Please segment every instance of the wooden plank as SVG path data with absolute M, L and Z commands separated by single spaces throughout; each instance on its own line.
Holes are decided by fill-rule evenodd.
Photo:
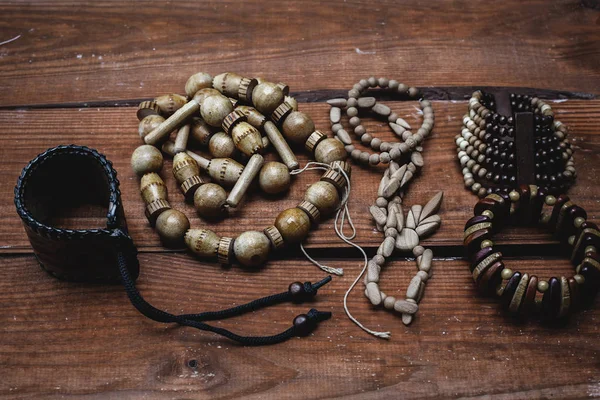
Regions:
M 0 218 L 1 251 L 5 253 L 30 252 L 30 247 L 14 208 L 12 191 L 18 175 L 28 161 L 47 148 L 60 144 L 76 143 L 96 148 L 113 161 L 121 182 L 121 189 L 130 231 L 139 248 L 159 250 L 163 249 L 157 236 L 149 226 L 143 214 L 143 204 L 138 192 L 138 179 L 131 170 L 129 163 L 130 154 L 141 142 L 137 133 L 137 122 L 134 108 L 105 108 L 101 109 L 35 110 L 0 111 L 0 148 L 5 149 L 0 155 Z M 423 204 L 439 190 L 445 190 L 445 199 L 441 210 L 442 226 L 433 238 L 425 241 L 427 245 L 437 247 L 456 246 L 462 244 L 462 227 L 471 214 L 477 198 L 465 190 L 455 151 L 454 136 L 460 132 L 462 117 L 466 111 L 466 102 L 434 102 L 437 119 L 432 136 L 426 141 L 424 155 L 426 163 L 421 176 L 417 178 L 410 188 L 405 204 Z M 580 176 L 569 194 L 574 201 L 586 209 L 591 220 L 599 220 L 600 208 L 597 179 L 600 173 L 600 136 L 596 128 L 600 120 L 600 101 L 569 101 L 552 103 L 559 119 L 571 127 L 571 142 L 575 150 L 576 166 Z M 185 211 L 194 226 L 203 226 L 214 230 L 222 235 L 235 236 L 245 230 L 262 228 L 271 224 L 278 212 L 296 205 L 302 198 L 306 187 L 318 179 L 319 173 L 308 172 L 297 177 L 289 193 L 281 197 L 265 197 L 259 194 L 252 195 L 234 216 L 218 223 L 203 221 L 196 215 L 192 205 L 185 204 L 170 172 L 170 164 L 168 160 L 162 172 L 169 189 L 171 204 Z M 372 250 L 381 243 L 382 235 L 376 231 L 367 210 L 374 200 L 383 167 L 373 169 L 354 166 L 350 207 L 358 233 L 356 242 Z M 308 239 L 308 247 L 348 249 L 346 245 L 337 239 L 333 232 L 333 219 L 323 221 Z M 538 229 L 506 230 L 499 238 L 501 242 L 512 244 L 550 243 L 548 234 Z M 322 103 L 301 104 L 301 108 L 312 116 L 318 128 L 328 132 L 328 106 Z M 415 102 L 393 102 L 388 104 L 412 124 L 417 126 L 419 119 Z M 368 129 L 383 138 L 393 139 L 386 125 L 378 121 L 367 119 L 365 123 Z M 304 150 L 300 150 L 302 165 L 307 161 Z M 98 218 L 82 223 L 98 223 Z M 452 255 L 463 254 L 457 249 Z
M 1 41 L 17 39 L 0 47 L 0 89 L 3 93 L 0 106 L 133 99 L 152 96 L 156 93 L 180 91 L 189 75 L 202 70 L 215 74 L 229 70 L 249 75 L 270 77 L 285 81 L 295 91 L 319 89 L 345 89 L 368 73 L 400 78 L 416 86 L 450 85 L 524 86 L 600 93 L 597 49 L 600 37 L 597 27 L 597 14 L 587 2 L 564 0 L 549 3 L 545 0 L 493 2 L 484 6 L 468 0 L 438 2 L 382 1 L 375 3 L 366 0 L 338 3 L 304 0 L 288 4 L 283 10 L 277 2 L 181 1 L 174 7 L 158 2 L 140 4 L 114 1 L 54 2 L 21 2 L 0 4 L 0 14 L 11 16 L 0 22 Z
M 417 317 L 410 327 L 404 327 L 399 318 L 382 310 L 374 311 L 358 288 L 349 298 L 349 308 L 367 326 L 393 332 L 390 341 L 372 338 L 352 324 L 343 313 L 342 296 L 360 267 L 356 260 L 340 260 L 335 264 L 347 268 L 348 275 L 334 280 L 321 290 L 314 303 L 301 305 L 281 305 L 220 324 L 233 330 L 259 334 L 281 331 L 289 326 L 294 316 L 312 307 L 333 312 L 334 316 L 307 338 L 295 338 L 281 345 L 264 348 L 241 347 L 215 335 L 190 329 L 156 323 L 138 314 L 128 301 L 121 286 L 69 284 L 55 280 L 40 269 L 31 255 L 2 257 L 0 325 L 0 396 L 10 399 L 75 397 L 85 399 L 146 398 L 150 399 L 183 398 L 211 399 L 220 398 L 274 399 L 353 398 L 359 399 L 476 397 L 541 399 L 551 397 L 573 399 L 597 395 L 599 386 L 597 371 L 600 353 L 598 320 L 600 316 L 599 301 L 593 309 L 576 314 L 564 329 L 541 328 L 537 323 L 515 324 L 502 314 L 496 301 L 477 296 L 464 261 L 434 261 L 434 277 L 430 280 Z M 221 269 L 214 265 L 202 265 L 185 254 L 141 254 L 140 289 L 151 303 L 173 312 L 193 312 L 235 305 L 265 294 L 283 291 L 292 280 L 314 280 L 323 275 L 307 262 L 285 261 L 263 273 Z M 401 296 L 414 270 L 414 261 L 391 263 L 386 267 L 383 286 L 390 295 Z M 544 277 L 572 271 L 566 260 L 555 261 L 550 269 L 536 260 L 512 262 L 514 270 L 526 270 Z

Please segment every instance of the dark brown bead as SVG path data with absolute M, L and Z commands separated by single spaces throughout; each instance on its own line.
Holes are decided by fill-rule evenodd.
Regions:
M 568 279 L 568 283 L 571 297 L 571 304 L 570 309 L 574 311 L 578 309 L 580 305 L 580 289 L 579 284 L 575 281 L 576 280 L 572 277 Z
M 545 199 L 547 195 L 547 191 L 543 188 L 539 187 L 537 196 L 533 200 L 531 203 L 531 219 L 534 224 L 539 222 L 540 216 L 544 205 Z
M 568 196 L 563 194 L 559 196 L 556 200 L 556 202 L 553 207 L 551 217 L 548 224 L 551 229 L 554 230 L 560 214 L 560 211 L 563 205 L 570 200 Z
M 479 230 L 470 235 L 464 239 L 464 244 L 467 250 L 467 253 L 469 256 L 474 254 L 481 249 L 481 242 L 487 239 L 491 239 L 491 231 L 488 229 L 482 229 L 484 230 Z
M 585 255 L 585 251 L 586 247 L 591 246 L 595 247 L 596 249 L 600 249 L 600 231 L 596 229 L 590 228 L 584 229 L 576 240 L 573 251 L 571 259 L 574 265 L 578 265 L 584 259 Z
M 490 255 L 494 253 L 494 251 L 492 247 L 486 247 L 482 249 L 481 249 L 475 253 L 471 259 L 471 264 L 470 269 L 472 273 L 473 271 L 478 264 Z
M 518 190 L 520 197 L 518 202 L 519 208 L 519 221 L 521 221 L 521 224 L 529 224 L 531 221 L 531 211 L 530 198 L 531 192 L 529 186 L 524 184 L 520 185 Z
M 504 268 L 504 264 L 500 261 L 498 261 L 490 266 L 483 274 L 479 276 L 477 284 L 480 292 L 486 295 L 494 295 L 496 291 L 496 288 L 500 283 L 502 279 L 501 277 L 501 273 Z
M 466 230 L 470 227 L 477 224 L 487 222 L 492 222 L 492 220 L 488 217 L 484 215 L 476 215 L 468 220 L 465 225 L 465 230 Z
M 586 219 L 587 215 L 586 211 L 582 208 L 576 205 L 574 205 L 566 209 L 564 219 L 563 217 L 562 222 L 556 229 L 556 237 L 562 241 L 566 241 L 569 237 L 577 232 L 577 229 L 574 224 L 576 218 L 580 218 Z
M 522 275 L 519 271 L 515 272 L 507 282 L 501 296 L 501 302 L 503 309 L 507 310 L 514 295 L 518 285 L 521 279 Z
M 562 297 L 560 280 L 554 277 L 549 280 L 549 286 L 548 290 L 544 293 L 542 301 L 542 317 L 544 320 L 551 321 L 557 317 L 560 310 L 560 306 L 562 301 Z
M 533 314 L 535 310 L 535 300 L 537 292 L 537 288 L 538 280 L 537 276 L 534 275 L 530 277 L 525 293 L 523 301 L 520 308 L 520 313 L 525 316 Z
M 294 318 L 293 324 L 296 329 L 296 333 L 300 336 L 305 336 L 309 334 L 313 330 L 314 326 L 313 321 L 309 319 L 306 314 L 301 314 Z
M 294 282 L 289 285 L 289 286 L 288 290 L 292 297 L 293 301 L 298 301 L 302 300 L 306 293 L 304 286 L 301 282 Z

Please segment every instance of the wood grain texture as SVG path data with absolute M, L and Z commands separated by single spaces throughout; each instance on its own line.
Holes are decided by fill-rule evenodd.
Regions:
M 343 398 L 357 399 L 486 397 L 535 399 L 551 397 L 572 399 L 598 395 L 599 384 L 597 374 L 600 357 L 598 322 L 600 315 L 599 307 L 576 314 L 564 328 L 548 329 L 535 323 L 515 324 L 500 312 L 497 300 L 478 297 L 464 261 L 434 261 L 434 272 L 413 325 L 405 327 L 397 316 L 382 310 L 374 311 L 358 287 L 349 298 L 349 309 L 368 327 L 392 331 L 390 341 L 377 340 L 357 329 L 343 314 L 342 296 L 360 267 L 356 260 L 337 260 L 334 265 L 346 267 L 348 274 L 323 287 L 312 304 L 277 306 L 219 324 L 233 330 L 258 334 L 281 331 L 289 327 L 294 316 L 313 307 L 334 312 L 333 318 L 321 324 L 309 338 L 295 338 L 284 344 L 262 348 L 242 347 L 209 333 L 152 322 L 136 312 L 120 286 L 100 286 L 62 283 L 45 274 L 30 255 L 3 257 L 3 277 L 1 285 L 0 395 L 4 398 L 59 398 L 66 395 L 84 399 L 142 398 L 247 399 L 281 398 L 292 399 Z M 138 287 L 151 303 L 172 312 L 195 312 L 231 306 L 265 294 L 283 291 L 292 280 L 314 280 L 323 275 L 306 261 L 282 261 L 271 271 L 258 273 L 222 270 L 213 264 L 200 264 L 189 255 L 143 254 L 140 258 L 142 269 Z M 415 269 L 414 261 L 389 263 L 382 275 L 384 291 L 401 297 Z M 557 261 L 553 268 L 541 268 L 536 260 L 516 261 L 519 270 L 537 273 L 546 278 L 551 273 L 566 273 L 571 269 L 566 260 Z
M 279 76 L 285 70 L 285 81 L 294 90 L 345 89 L 368 73 L 399 78 L 416 86 L 470 86 L 474 85 L 521 86 L 600 93 L 598 12 L 581 0 L 546 1 L 542 0 L 523 2 L 515 0 L 482 4 L 466 0 L 430 2 L 396 1 L 352 1 L 342 2 L 298 1 L 287 4 L 254 0 L 241 3 L 231 1 L 178 1 L 176 7 L 148 1 L 141 6 L 133 2 L 108 1 L 98 2 L 21 2 L 0 4 L 0 13 L 9 17 L 0 22 L 1 42 L 22 35 L 16 40 L 0 47 L 0 106 L 145 98 L 161 92 L 181 91 L 188 76 L 201 70 L 216 74 L 228 70 L 255 76 Z
M 9 149 L 0 160 L 0 219 L 4 222 L 0 227 L 0 233 L 4 239 L 1 252 L 28 252 L 30 247 L 12 203 L 12 191 L 21 168 L 37 154 L 54 145 L 75 143 L 96 148 L 107 156 L 114 164 L 121 182 L 122 195 L 129 227 L 134 240 L 141 249 L 162 250 L 158 236 L 150 227 L 143 213 L 144 207 L 139 191 L 139 181 L 129 166 L 131 153 L 141 142 L 137 132 L 137 121 L 134 108 L 111 108 L 113 109 L 24 110 L 0 111 L 0 148 Z M 460 131 L 462 118 L 467 108 L 465 102 L 434 102 L 436 125 L 431 136 L 425 143 L 425 168 L 409 189 L 405 205 L 424 204 L 439 190 L 446 192 L 441 212 L 442 226 L 434 237 L 424 242 L 435 247 L 458 246 L 462 244 L 463 227 L 478 199 L 465 189 L 455 151 L 454 136 Z M 586 209 L 591 220 L 598 220 L 600 216 L 600 204 L 597 200 L 597 178 L 600 173 L 600 134 L 595 128 L 600 121 L 600 100 L 576 101 L 569 100 L 552 104 L 559 119 L 570 126 L 579 178 L 569 193 L 575 202 Z M 309 171 L 295 178 L 290 191 L 283 196 L 267 197 L 259 193 L 252 194 L 231 217 L 217 223 L 201 220 L 190 203 L 186 205 L 171 173 L 171 160 L 164 164 L 162 175 L 168 185 L 170 204 L 186 213 L 193 226 L 209 227 L 221 235 L 234 237 L 245 230 L 262 229 L 272 223 L 279 212 L 296 205 L 302 200 L 306 188 L 318 179 L 320 174 Z M 381 243 L 382 234 L 375 230 L 368 208 L 374 202 L 383 167 L 373 168 L 353 166 L 350 208 L 358 231 L 357 243 L 373 250 Z M 333 234 L 333 218 L 320 223 L 309 235 L 308 246 L 315 248 L 339 248 L 348 251 L 346 245 Z M 507 229 L 499 238 L 504 243 L 551 243 L 546 232 L 534 229 Z M 320 102 L 300 105 L 315 121 L 317 128 L 329 132 L 328 106 Z M 417 127 L 420 120 L 415 102 L 390 102 L 391 107 L 413 125 Z M 367 129 L 382 138 L 393 140 L 393 136 L 385 123 L 369 118 L 364 120 Z M 101 224 L 97 210 L 89 210 L 88 219 L 79 220 L 80 225 Z M 306 152 L 299 150 L 302 165 L 307 161 Z M 450 255 L 462 255 L 460 249 Z

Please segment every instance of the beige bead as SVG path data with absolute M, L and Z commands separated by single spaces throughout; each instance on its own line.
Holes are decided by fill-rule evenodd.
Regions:
M 310 229 L 310 220 L 307 214 L 298 208 L 291 208 L 286 210 L 285 210 L 278 215 L 275 221 L 274 225 L 280 232 L 286 243 L 301 243 L 307 236 Z
M 193 99 L 194 100 L 201 106 L 206 98 L 213 95 L 221 95 L 221 92 L 215 89 L 211 88 L 205 88 L 199 90 L 194 94 Z
M 304 113 L 296 111 L 290 113 L 283 123 L 282 128 L 284 137 L 290 142 L 297 145 L 303 145 L 311 134 L 311 133 L 315 131 L 315 127 L 314 123 L 310 117 Z
M 267 162 L 262 167 L 259 174 L 259 185 L 262 191 L 269 194 L 277 194 L 286 191 L 290 186 L 291 177 L 287 166 L 279 162 Z
M 185 92 L 189 98 L 193 97 L 199 90 L 206 88 L 211 88 L 212 86 L 213 77 L 209 74 L 204 72 L 199 72 L 189 77 L 185 85 Z
M 197 189 L 194 194 L 194 205 L 199 215 L 205 218 L 213 219 L 217 219 L 223 216 L 225 212 L 225 208 L 224 207 L 227 196 L 226 191 L 219 185 L 212 183 L 206 183 Z
M 190 124 L 187 124 L 179 128 L 173 148 L 173 152 L 176 153 L 186 150 L 190 132 Z
M 251 184 L 259 173 L 261 168 L 264 163 L 264 158 L 259 154 L 254 154 L 249 160 L 231 191 L 226 201 L 229 206 L 234 208 L 238 206 Z
M 145 144 L 155 145 L 164 141 L 167 140 L 171 132 L 184 124 L 186 120 L 198 112 L 200 105 L 192 99 L 180 108 L 162 123 L 144 137 Z
M 334 185 L 325 181 L 318 181 L 310 186 L 306 191 L 304 198 L 307 201 L 315 205 L 321 214 L 325 216 L 333 213 L 339 205 L 340 199 L 338 191 Z
M 160 111 L 160 110 L 156 102 L 152 101 L 144 101 L 139 104 L 138 109 L 136 115 L 139 121 L 143 120 L 146 117 L 150 115 L 159 115 Z
M 246 231 L 237 237 L 234 242 L 234 253 L 239 263 L 245 266 L 253 267 L 258 266 L 264 263 L 268 257 L 270 248 L 270 242 L 266 235 L 262 232 L 254 231 Z
M 218 132 L 211 136 L 209 141 L 208 146 L 209 151 L 212 156 L 218 158 L 230 158 L 234 156 L 236 152 L 236 148 L 231 136 L 223 132 Z
M 336 139 L 332 138 L 327 138 L 319 143 L 315 149 L 314 155 L 316 161 L 328 164 L 334 161 L 344 161 L 347 157 L 347 153 L 343 144 L 343 143 Z
M 294 111 L 298 111 L 298 104 L 296 99 L 290 96 L 285 96 L 284 99 L 284 101 L 290 105 Z
M 225 117 L 233 111 L 233 106 L 229 99 L 222 95 L 212 95 L 205 98 L 201 106 L 200 110 L 202 117 L 207 124 L 214 127 L 220 127 Z
M 163 165 L 163 158 L 161 152 L 153 146 L 149 145 L 142 145 L 135 149 L 132 154 L 131 161 L 132 169 L 139 177 L 151 172 L 160 172 Z
M 190 139 L 196 143 L 205 146 L 208 144 L 213 134 L 212 128 L 201 118 L 197 117 L 194 117 L 191 122 L 190 129 Z
M 276 84 L 269 82 L 263 82 L 255 87 L 252 93 L 252 101 L 255 108 L 261 113 L 265 115 L 269 115 L 283 102 L 284 96 L 283 91 Z
M 221 238 L 211 230 L 203 229 L 189 229 L 185 234 L 185 243 L 190 250 L 201 257 L 208 257 L 212 258 L 217 256 L 219 243 Z
M 180 188 L 186 198 L 190 200 L 197 188 L 205 182 L 200 176 L 200 170 L 198 165 L 194 159 L 184 151 L 179 153 L 175 154 L 173 161 L 173 174 L 175 178 L 180 185 Z
M 155 102 L 159 108 L 162 115 L 169 116 L 179 109 L 188 102 L 185 97 L 178 94 L 166 94 L 155 98 Z
M 168 247 L 176 247 L 182 245 L 184 236 L 186 232 L 190 227 L 189 219 L 180 211 L 174 209 L 170 209 L 161 213 L 156 220 L 156 230 L 160 237 L 163 244 Z
M 148 115 L 141 120 L 139 124 L 138 131 L 139 134 L 142 139 L 148 134 L 155 129 L 165 121 L 165 118 L 159 115 Z
M 235 73 L 227 72 L 218 75 L 214 77 L 213 82 L 213 87 L 218 90 L 222 93 L 229 97 L 238 98 L 239 90 L 241 85 L 244 78 L 240 75 Z M 250 80 L 255 86 L 258 82 L 254 79 Z
M 244 166 L 231 158 L 214 158 L 209 161 L 205 169 L 213 180 L 214 181 L 225 187 L 231 187 L 235 185 L 239 179 L 244 169 Z
M 149 204 L 157 200 L 165 200 L 168 198 L 168 194 L 167 189 L 161 177 L 156 173 L 149 173 L 142 176 L 140 184 L 140 191 L 143 199 L 146 204 Z
M 299 165 L 296 157 L 293 151 L 292 151 L 279 130 L 274 123 L 270 121 L 266 121 L 264 125 L 264 129 L 265 133 L 279 155 L 282 161 L 287 167 L 290 170 L 297 169 Z
M 263 145 L 260 132 L 253 126 L 246 122 L 238 122 L 233 128 L 231 133 L 232 139 L 237 149 L 248 156 L 258 153 L 261 153 L 263 149 Z

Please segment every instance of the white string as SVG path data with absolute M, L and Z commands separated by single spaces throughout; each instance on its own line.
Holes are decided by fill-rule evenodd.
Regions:
M 358 321 L 350 312 L 347 303 L 348 296 L 362 277 L 367 269 L 368 259 L 367 255 L 362 247 L 352 242 L 356 235 L 356 230 L 351 218 L 347 203 L 348 201 L 351 189 L 351 182 L 346 172 L 338 164 L 336 168 L 343 176 L 347 183 L 342 200 L 336 214 L 334 222 L 334 229 L 338 237 L 343 241 L 359 250 L 363 256 L 364 264 L 360 273 L 345 293 L 343 302 L 344 306 L 344 310 L 349 319 L 366 332 L 374 336 L 388 340 L 391 336 L 391 332 L 383 332 L 371 330 Z M 291 171 L 290 174 L 295 175 L 299 174 L 307 170 L 328 170 L 331 165 L 317 162 L 308 162 L 303 168 Z M 334 268 L 321 264 L 309 256 L 301 243 L 300 247 L 307 259 L 324 271 L 338 275 L 343 275 L 343 269 Z M 346 218 L 352 230 L 352 234 L 348 236 L 342 231 Z M 338 221 L 340 222 L 338 227 Z

